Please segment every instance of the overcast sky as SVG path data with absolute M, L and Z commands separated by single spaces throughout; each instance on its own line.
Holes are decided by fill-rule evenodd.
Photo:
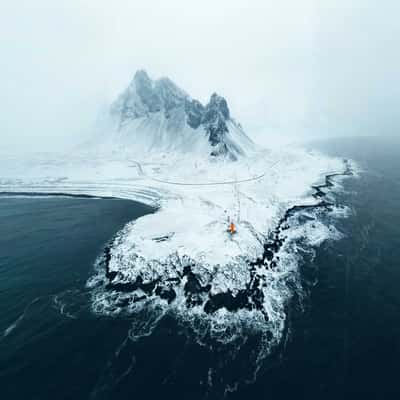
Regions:
M 167 75 L 192 96 L 206 102 L 211 93 L 216 91 L 227 98 L 233 116 L 240 121 L 250 136 L 264 142 L 280 137 L 292 137 L 365 134 L 397 134 L 400 127 L 399 105 L 400 101 L 400 2 L 393 0 L 243 0 L 67 0 L 2 0 L 0 19 L 0 128 L 1 148 L 30 150 L 65 148 L 86 138 L 99 110 L 114 99 L 129 82 L 137 69 L 144 67 L 153 78 Z

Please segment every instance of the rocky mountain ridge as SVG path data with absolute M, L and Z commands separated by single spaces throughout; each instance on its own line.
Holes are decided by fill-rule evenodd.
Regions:
M 184 129 L 187 136 L 189 130 L 195 135 L 203 135 L 208 142 L 210 148 L 209 155 L 214 156 L 224 156 L 234 160 L 245 154 L 254 145 L 237 123 L 231 118 L 227 100 L 214 92 L 205 107 L 200 101 L 193 99 L 168 78 L 162 78 L 153 81 L 144 70 L 139 70 L 135 74 L 131 83 L 111 106 L 110 114 L 118 120 L 118 130 L 126 130 L 131 122 L 137 120 L 145 121 L 150 119 L 153 124 L 157 120 L 160 125 L 153 128 L 167 132 L 170 140 L 174 141 Z M 144 129 L 146 135 L 150 133 Z M 166 134 L 163 134 L 164 141 Z

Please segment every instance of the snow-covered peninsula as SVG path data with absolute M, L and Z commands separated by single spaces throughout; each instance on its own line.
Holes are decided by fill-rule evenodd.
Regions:
M 3 155 L 0 162 L 0 191 L 4 194 L 65 194 L 123 198 L 138 201 L 153 207 L 155 211 L 128 224 L 110 243 L 96 264 L 94 274 L 88 283 L 92 293 L 92 307 L 95 312 L 116 315 L 135 312 L 140 307 L 148 307 L 160 313 L 172 312 L 195 327 L 195 320 L 207 321 L 210 331 L 220 340 L 229 340 L 220 330 L 221 326 L 249 327 L 270 333 L 268 337 L 271 343 L 279 342 L 285 325 L 285 305 L 298 281 L 296 240 L 302 238 L 310 245 L 317 245 L 326 239 L 340 235 L 333 226 L 318 219 L 318 207 L 305 208 L 306 221 L 301 223 L 286 212 L 296 206 L 324 206 L 326 212 L 335 213 L 339 210 L 316 194 L 313 186 L 324 184 L 327 175 L 345 172 L 348 165 L 345 161 L 295 147 L 287 147 L 275 150 L 258 148 L 248 137 L 240 125 L 231 116 L 226 99 L 216 94 L 212 95 L 208 104 L 204 105 L 193 99 L 166 77 L 153 82 L 144 71 L 138 71 L 128 87 L 111 106 L 103 119 L 98 134 L 86 148 L 70 154 L 45 155 L 39 154 L 23 161 L 15 157 Z M 227 230 L 229 221 L 234 221 L 237 231 L 233 236 Z

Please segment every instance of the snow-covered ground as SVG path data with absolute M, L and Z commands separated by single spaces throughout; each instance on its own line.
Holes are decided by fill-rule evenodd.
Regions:
M 317 184 L 327 173 L 343 171 L 343 160 L 329 158 L 316 153 L 307 152 L 298 148 L 284 151 L 262 151 L 236 162 L 212 160 L 203 157 L 193 158 L 192 153 L 186 157 L 163 153 L 140 159 L 121 153 L 108 155 L 91 153 L 52 156 L 39 155 L 26 161 L 3 155 L 0 164 L 0 192 L 29 192 L 85 194 L 99 196 L 107 196 L 135 200 L 159 208 L 158 212 L 141 218 L 130 225 L 126 249 L 121 250 L 127 260 L 132 252 L 146 261 L 154 259 L 162 261 L 172 254 L 187 255 L 204 265 L 230 264 L 238 255 L 252 259 L 257 258 L 262 253 L 262 239 L 273 229 L 285 210 L 295 204 L 313 203 L 311 186 Z M 237 233 L 233 238 L 226 232 L 229 218 L 237 225 Z M 137 273 L 136 269 L 126 266 L 123 273 L 129 279 Z M 168 240 L 156 241 L 161 237 L 168 237 Z
M 115 197 L 134 200 L 156 207 L 157 211 L 127 224 L 110 245 L 108 258 L 100 257 L 88 285 L 92 291 L 92 307 L 95 312 L 108 314 L 133 313 L 144 306 L 154 310 L 155 320 L 167 312 L 172 312 L 196 330 L 200 339 L 205 330 L 218 341 L 229 341 L 243 329 L 254 329 L 265 334 L 265 348 L 280 342 L 285 326 L 285 306 L 293 293 L 293 288 L 300 285 L 298 277 L 298 239 L 306 240 L 309 245 L 319 245 L 323 240 L 340 236 L 333 226 L 322 223 L 318 218 L 317 211 L 308 210 L 307 221 L 301 224 L 294 221 L 283 236 L 285 242 L 268 263 L 250 264 L 263 256 L 264 246 L 289 208 L 295 205 L 311 205 L 319 202 L 313 195 L 312 186 L 323 182 L 327 174 L 345 171 L 344 161 L 299 148 L 287 147 L 283 149 L 257 151 L 234 162 L 211 157 L 158 152 L 134 156 L 129 152 L 59 154 L 51 157 L 42 154 L 23 160 L 3 155 L 0 162 L 0 192 L 60 193 Z M 237 225 L 237 233 L 232 237 L 227 231 L 229 219 Z M 139 335 L 149 333 L 140 330 Z

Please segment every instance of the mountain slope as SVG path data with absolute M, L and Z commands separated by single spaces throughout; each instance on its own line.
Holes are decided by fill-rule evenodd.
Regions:
M 206 155 L 224 157 L 234 160 L 249 153 L 254 149 L 254 145 L 241 128 L 231 117 L 226 100 L 215 93 L 211 97 L 209 103 L 204 106 L 197 100 L 193 99 L 168 78 L 163 78 L 152 81 L 144 70 L 138 70 L 131 83 L 111 106 L 109 116 L 110 121 L 107 125 L 107 139 L 113 144 L 134 149 L 141 152 L 153 151 L 195 152 Z

